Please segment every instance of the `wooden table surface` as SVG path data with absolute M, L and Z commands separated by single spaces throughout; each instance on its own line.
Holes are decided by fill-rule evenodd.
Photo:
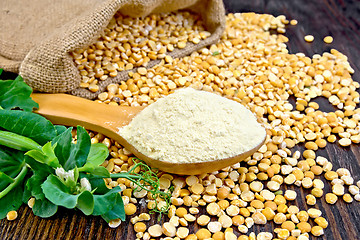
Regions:
M 318 53 L 328 52 L 333 47 L 348 56 L 351 66 L 355 69 L 354 80 L 360 82 L 360 0 L 249 0 L 224 0 L 228 12 L 244 12 L 253 11 L 259 13 L 269 13 L 275 15 L 283 14 L 289 19 L 298 19 L 298 26 L 288 26 L 286 36 L 290 39 L 288 46 L 291 53 L 303 52 L 308 56 Z M 54 217 L 47 219 L 36 218 L 27 207 L 23 206 L 19 211 L 19 216 L 17 220 L 12 222 L 5 220 L 0 220 L 0 239 L 131 239 L 135 239 L 132 225 L 125 222 L 116 229 L 112 229 L 99 217 L 85 217 L 80 213 L 61 208 Z M 316 205 L 323 213 L 330 223 L 323 237 L 315 239 L 341 240 L 339 239 L 350 240 L 360 239 L 360 206 L 358 201 L 348 205 L 341 200 L 334 205 L 328 205 L 322 197 Z M 318 155 L 326 157 L 333 163 L 335 169 L 339 167 L 344 167 L 350 170 L 355 180 L 360 180 L 360 149 L 358 145 L 343 148 L 336 144 L 328 144 L 327 148 L 318 151 Z M 308 191 L 295 187 L 290 187 L 298 192 L 298 198 L 295 204 L 303 209 L 307 209 L 304 199 Z M 262 227 L 256 224 L 253 230 L 257 232 L 264 230 L 272 232 L 274 224 L 268 224 Z M 320 99 L 319 103 L 322 111 L 334 111 L 330 105 Z M 322 38 L 327 35 L 334 36 L 334 42 L 329 45 L 323 43 Z M 315 36 L 315 41 L 311 44 L 304 42 L 303 37 L 308 34 Z M 140 206 L 138 213 L 146 210 L 144 206 Z M 325 193 L 329 191 L 329 187 L 326 183 Z

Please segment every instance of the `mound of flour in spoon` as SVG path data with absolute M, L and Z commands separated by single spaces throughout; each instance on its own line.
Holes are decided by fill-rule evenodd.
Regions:
M 133 119 L 130 123 L 119 130 L 119 134 L 137 149 L 141 153 L 153 159 L 174 163 L 188 163 L 208 161 L 232 157 L 252 149 L 258 145 L 264 138 L 266 134 L 265 130 L 257 121 L 252 112 L 239 103 L 209 92 L 201 91 L 190 88 L 180 89 L 148 106 L 137 115 Z

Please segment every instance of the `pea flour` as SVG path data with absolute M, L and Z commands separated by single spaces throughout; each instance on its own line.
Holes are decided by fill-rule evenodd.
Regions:
M 256 119 L 252 112 L 239 103 L 209 92 L 201 91 L 190 88 L 184 88 L 175 91 L 174 93 L 158 100 L 144 109 L 126 126 L 119 129 L 119 134 L 143 154 L 154 159 L 168 162 L 181 163 L 188 163 L 208 161 L 218 159 L 229 158 L 247 151 L 257 146 L 265 137 L 266 131 Z

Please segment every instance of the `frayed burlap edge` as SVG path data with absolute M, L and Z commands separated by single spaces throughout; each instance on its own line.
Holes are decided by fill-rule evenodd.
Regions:
M 85 14 L 65 25 L 43 42 L 35 47 L 27 54 L 20 67 L 19 74 L 23 77 L 24 81 L 30 85 L 35 91 L 56 93 L 63 92 L 68 92 L 79 87 L 81 79 L 80 75 L 69 53 L 92 42 L 94 37 L 98 37 L 115 13 L 126 1 L 122 0 L 109 0 L 102 3 L 93 11 L 89 14 Z

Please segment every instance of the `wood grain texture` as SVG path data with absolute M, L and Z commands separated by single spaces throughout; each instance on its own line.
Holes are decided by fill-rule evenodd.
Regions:
M 289 19 L 297 19 L 299 23 L 295 26 L 288 26 L 286 35 L 290 40 L 288 46 L 291 53 L 303 52 L 308 56 L 318 53 L 322 53 L 334 48 L 347 55 L 352 67 L 356 70 L 353 79 L 360 82 L 360 0 L 354 0 L 258 0 L 224 0 L 228 12 L 242 12 L 253 11 L 259 13 L 267 13 L 275 15 L 283 14 Z M 99 217 L 85 217 L 80 213 L 62 209 L 53 217 L 49 219 L 42 219 L 34 216 L 28 208 L 24 206 L 20 209 L 18 219 L 12 223 L 6 220 L 0 220 L 0 239 L 132 239 L 136 239 L 131 224 L 124 222 L 118 229 L 112 229 Z M 320 208 L 330 224 L 323 237 L 315 239 L 338 240 L 353 240 L 360 239 L 360 207 L 359 202 L 347 204 L 340 200 L 334 205 L 328 205 L 322 197 L 317 203 L 316 207 Z M 339 167 L 344 167 L 349 169 L 356 180 L 360 179 L 360 150 L 358 144 L 347 148 L 341 147 L 337 144 L 328 144 L 327 148 L 318 151 L 318 155 L 326 157 L 333 163 L 335 169 Z M 309 191 L 304 189 L 291 186 L 299 195 L 294 204 L 301 209 L 309 209 L 304 200 Z M 273 224 L 262 226 L 256 225 L 253 230 L 257 232 L 265 230 L 272 232 Z M 332 110 L 331 106 L 325 101 L 318 99 L 322 111 Z M 315 35 L 315 41 L 311 44 L 304 42 L 303 37 L 307 34 Z M 334 36 L 334 42 L 330 45 L 323 43 L 322 38 L 327 35 Z M 145 204 L 139 204 L 138 213 L 145 211 Z M 325 192 L 329 192 L 329 185 L 326 183 Z M 296 149 L 303 149 L 300 145 Z M 149 224 L 154 223 L 154 218 Z M 194 225 L 191 229 L 198 227 Z

